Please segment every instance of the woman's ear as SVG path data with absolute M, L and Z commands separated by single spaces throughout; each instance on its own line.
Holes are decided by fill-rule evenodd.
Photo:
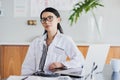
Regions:
M 58 23 L 60 23 L 61 22 L 61 18 L 59 16 L 58 18 Z

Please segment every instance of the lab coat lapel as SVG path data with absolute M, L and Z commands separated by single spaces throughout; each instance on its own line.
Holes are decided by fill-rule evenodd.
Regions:
M 54 42 L 54 46 L 58 48 L 63 49 L 62 45 L 61 41 L 62 43 L 61 39 L 62 41 L 62 37 L 60 33 L 59 31 L 55 37 Z
M 61 41 L 62 43 L 61 39 L 62 41 L 62 36 L 60 32 L 58 31 L 55 37 L 49 47 L 48 50 L 49 52 L 50 48 L 51 48 L 54 46 L 58 48 L 63 49 L 62 45 Z M 41 40 L 43 41 L 47 38 L 47 34 L 43 35 L 43 36 Z M 41 43 L 43 43 L 42 41 Z M 50 47 L 51 45 L 52 47 Z

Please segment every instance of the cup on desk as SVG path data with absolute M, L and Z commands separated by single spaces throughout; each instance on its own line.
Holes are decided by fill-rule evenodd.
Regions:
M 112 67 L 114 73 L 115 72 L 119 72 L 120 70 L 120 59 L 117 59 L 113 58 L 115 59 L 111 59 L 110 63 Z

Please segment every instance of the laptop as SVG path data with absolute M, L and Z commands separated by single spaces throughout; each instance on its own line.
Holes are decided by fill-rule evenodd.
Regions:
M 80 78 L 84 76 L 89 74 L 90 73 L 92 72 L 90 71 L 94 71 L 95 73 L 99 73 L 103 71 L 104 65 L 105 64 L 108 53 L 110 46 L 109 44 L 93 44 L 89 45 L 89 46 L 87 54 L 85 61 L 85 63 L 83 67 L 83 68 L 68 69 L 66 70 L 57 71 L 54 73 L 58 73 L 65 76 L 68 76 Z

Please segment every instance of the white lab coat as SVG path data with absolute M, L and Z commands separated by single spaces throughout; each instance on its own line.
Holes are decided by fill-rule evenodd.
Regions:
M 51 72 L 48 69 L 49 65 L 54 62 L 60 62 L 66 66 L 68 68 L 75 68 L 83 66 L 84 60 L 84 58 L 81 52 L 80 52 L 71 38 L 65 35 L 58 32 L 50 45 L 49 45 L 48 49 L 47 56 L 44 68 L 45 73 L 46 72 Z M 40 38 L 40 37 L 37 38 L 31 43 L 29 48 L 25 59 L 22 66 L 22 70 L 21 74 L 24 75 L 28 75 L 33 73 L 37 71 L 38 71 L 41 57 L 42 56 L 42 52 L 43 44 L 46 38 L 46 34 L 44 35 Z M 70 61 L 66 61 L 67 56 L 68 57 L 70 58 Z

